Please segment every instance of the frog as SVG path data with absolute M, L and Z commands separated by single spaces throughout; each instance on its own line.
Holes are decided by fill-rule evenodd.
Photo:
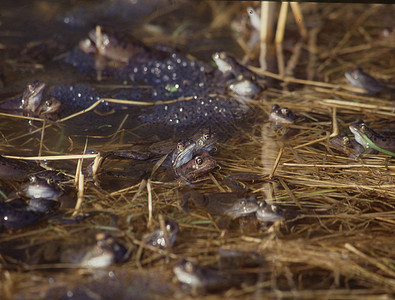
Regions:
M 103 157 L 103 161 L 108 158 L 128 158 L 143 161 L 148 160 L 151 156 L 149 152 L 130 150 L 132 149 L 128 150 L 116 150 L 105 152 L 104 152 L 100 155 Z
M 46 85 L 43 81 L 36 80 L 27 85 L 21 96 L 7 101 L 1 105 L 2 109 L 15 111 L 16 114 L 21 114 L 25 116 L 32 117 L 37 117 L 42 118 L 48 120 L 53 120 L 57 119 L 57 114 L 60 110 L 61 106 L 61 102 L 57 99 L 53 97 L 43 102 L 43 93 Z
M 345 132 L 341 132 L 341 133 L 335 136 L 331 139 L 331 145 L 335 148 L 347 154 L 351 158 L 356 158 L 365 151 L 365 148 L 355 140 L 350 138 Z
M 23 111 L 23 115 L 28 116 L 37 116 L 37 110 L 40 105 L 42 102 L 43 96 L 43 92 L 46 85 L 43 81 L 36 80 L 33 82 L 28 84 L 22 95 L 20 109 L 24 110 Z
M 277 137 L 280 137 L 283 142 L 292 136 L 294 136 L 299 130 L 290 126 L 295 123 L 297 119 L 295 115 L 289 108 L 285 107 L 281 107 L 275 103 L 272 107 L 272 109 L 267 118 L 268 122 L 265 126 L 269 128 L 274 132 Z M 269 136 L 271 131 L 268 131 Z
M 261 91 L 261 88 L 256 84 L 252 81 L 248 79 L 243 79 L 232 83 L 228 86 L 230 91 L 234 92 L 236 95 L 244 97 L 252 97 L 257 94 Z
M 262 224 L 274 223 L 284 218 L 277 205 L 275 204 L 269 204 L 264 200 L 260 202 L 258 209 L 257 209 L 255 214 L 258 221 Z
M 212 292 L 224 290 L 229 288 L 234 285 L 238 285 L 237 284 L 236 278 L 234 278 L 226 272 L 223 272 L 219 269 L 213 266 L 201 266 L 192 262 L 191 260 L 183 259 L 173 267 L 173 271 L 178 281 L 184 285 L 184 287 L 188 288 L 191 293 L 195 295 L 199 295 L 204 294 L 208 292 Z
M 42 218 L 41 214 L 38 214 L 33 211 L 30 211 L 25 209 L 21 209 L 15 208 L 5 203 L 0 202 L 0 232 L 5 229 L 10 230 L 22 228 L 37 222 Z
M 39 177 L 35 175 L 31 175 L 29 179 L 30 181 L 21 185 L 16 195 L 23 197 L 31 199 L 32 198 L 38 199 L 38 198 L 42 199 L 53 200 L 57 201 L 59 197 L 63 195 L 63 191 L 58 184 L 51 182 L 51 178 L 44 179 Z
M 274 104 L 270 113 L 268 117 L 269 121 L 275 126 L 281 126 L 285 124 L 292 124 L 294 123 L 296 118 L 294 114 L 291 110 L 286 107 L 280 107 L 279 105 L 275 104 Z
M 5 157 L 0 155 L 0 179 L 18 180 L 22 180 L 28 178 L 32 174 L 44 171 L 46 170 L 34 162 L 29 161 L 10 158 Z
M 43 99 L 43 92 L 45 87 L 45 83 L 39 80 L 35 80 L 27 85 L 23 92 L 16 97 L 8 100 L 1 104 L 1 108 L 5 110 L 12 111 L 16 111 L 14 112 L 20 113 L 26 116 L 36 116 L 36 112 Z
M 60 206 L 60 202 L 56 200 L 43 198 L 30 198 L 26 207 L 26 210 L 34 212 L 38 214 L 44 214 L 49 215 L 56 211 L 57 211 Z
M 37 109 L 36 114 L 41 118 L 48 120 L 56 120 L 58 117 L 58 112 L 60 111 L 61 105 L 61 101 L 56 98 L 52 97 L 47 100 L 44 101 Z
M 148 148 L 148 151 L 154 154 L 161 155 L 166 155 L 171 153 L 176 150 L 178 144 L 175 140 L 171 139 L 166 139 L 168 140 L 164 140 L 152 143 Z
M 256 74 L 238 62 L 235 57 L 228 54 L 224 51 L 220 51 L 213 54 L 212 57 L 217 66 L 219 71 L 222 75 L 222 78 L 219 82 L 226 85 L 230 90 L 242 99 L 245 97 L 252 97 L 257 94 L 261 91 L 261 86 L 257 82 L 257 78 Z
M 203 207 L 210 213 L 215 215 L 231 217 L 232 218 L 238 218 L 253 214 L 257 211 L 258 207 L 257 199 L 255 195 L 247 197 L 241 195 L 237 192 L 222 192 L 203 194 L 198 193 L 194 190 L 190 190 L 182 196 L 182 206 L 188 210 L 188 199 L 191 198 L 195 205 Z
M 214 147 L 217 140 L 217 136 L 208 128 L 204 128 L 193 134 L 191 138 L 188 138 L 183 141 L 178 143 L 176 148 L 172 154 L 172 164 L 173 168 L 178 168 L 182 166 L 191 160 L 193 156 L 200 155 L 205 151 L 210 152 Z
M 81 244 L 67 246 L 62 252 L 60 258 L 60 262 L 65 263 L 71 263 L 82 267 L 93 268 L 97 268 L 106 267 L 126 260 L 127 256 L 127 249 L 110 234 L 100 232 L 95 235 L 96 242 L 92 245 L 87 245 L 81 248 Z
M 345 72 L 345 76 L 348 81 L 355 86 L 366 91 L 365 95 L 370 96 L 374 96 L 383 92 L 394 92 L 395 88 L 390 87 L 376 80 L 375 78 L 363 71 L 362 67 L 358 67 Z
M 364 148 L 366 152 L 370 152 L 373 149 L 386 154 L 393 156 L 395 156 L 395 137 L 389 137 L 381 135 L 376 132 L 368 127 L 362 119 L 348 126 L 350 130 L 354 135 L 356 141 Z
M 225 78 L 233 77 L 234 79 L 241 80 L 246 79 L 251 81 L 255 81 L 257 79 L 256 74 L 251 71 L 246 67 L 239 63 L 236 58 L 228 54 L 224 51 L 220 51 L 213 53 L 212 57 L 217 66 L 219 70 Z
M 178 168 L 182 166 L 191 160 L 194 154 L 195 145 L 197 145 L 190 139 L 185 139 L 184 141 L 178 142 L 176 147 L 174 151 L 172 152 L 171 159 L 172 167 L 174 168 Z
M 97 38 L 97 32 L 95 28 L 88 33 L 88 37 L 79 43 L 79 48 L 83 51 L 89 54 L 99 54 L 110 60 L 121 62 L 126 64 L 131 57 L 143 55 L 157 56 L 163 58 L 165 54 L 156 49 L 149 47 L 139 40 L 132 36 L 119 34 L 107 28 L 100 27 L 101 42 L 99 46 Z
M 214 158 L 205 150 L 202 155 L 198 155 L 191 159 L 189 162 L 178 168 L 175 168 L 174 171 L 180 182 L 183 181 L 189 182 L 195 180 L 213 170 L 218 166 Z
M 165 220 L 164 223 L 167 232 L 167 236 L 168 240 L 167 241 L 164 232 L 161 227 L 159 227 L 155 228 L 152 232 L 145 235 L 144 238 L 145 243 L 148 245 L 162 249 L 168 248 L 173 246 L 175 242 L 177 234 L 179 230 L 179 226 L 177 222 L 169 220 Z
M 217 135 L 209 128 L 203 128 L 192 136 L 191 138 L 195 143 L 195 151 L 206 151 L 210 152 L 214 147 L 218 139 Z

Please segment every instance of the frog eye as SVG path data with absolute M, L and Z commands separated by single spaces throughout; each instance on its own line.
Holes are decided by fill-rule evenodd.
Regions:
M 281 113 L 285 115 L 287 115 L 289 113 L 289 109 L 285 107 L 281 109 Z
M 365 123 L 361 123 L 360 127 L 362 130 L 366 130 L 367 128 L 366 124 Z
M 179 143 L 177 144 L 177 148 L 179 151 L 183 151 L 184 150 L 184 146 L 183 143 Z
M 244 199 L 240 201 L 241 206 L 245 207 L 247 204 L 246 199 L 245 201 Z
M 31 175 L 29 178 L 29 181 L 33 183 L 37 182 L 38 180 L 38 179 L 35 175 Z
M 343 138 L 343 142 L 345 143 L 349 143 L 349 137 L 345 136 Z
M 199 156 L 198 155 L 195 159 L 195 161 L 197 165 L 201 165 L 203 162 L 203 158 Z
M 51 185 L 56 183 L 56 181 L 52 178 L 48 178 L 47 177 L 46 182 Z
M 209 138 L 209 134 L 208 133 L 204 133 L 202 136 L 203 141 L 204 140 L 208 140 Z

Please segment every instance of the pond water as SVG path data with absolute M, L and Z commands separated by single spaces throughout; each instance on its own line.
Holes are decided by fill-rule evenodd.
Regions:
M 253 41 L 259 33 L 250 23 L 249 14 L 258 16 L 261 3 L 162 0 L 50 1 L 3 1 L 0 22 L 0 139 L 0 217 L 0 293 L 4 299 L 132 299 L 203 297 L 317 299 L 389 295 L 395 291 L 393 238 L 395 197 L 390 142 L 378 142 L 387 152 L 353 153 L 355 149 L 334 147 L 331 139 L 342 132 L 348 133 L 347 141 L 355 141 L 347 126 L 361 119 L 382 135 L 381 140 L 393 137 L 394 28 L 393 5 L 303 3 L 289 7 L 283 44 L 268 48 L 267 71 L 259 67 L 259 44 Z M 385 87 L 376 95 L 351 86 L 344 76 L 345 72 L 359 66 Z M 42 93 L 43 104 L 38 109 L 28 110 L 25 105 L 32 99 L 40 83 L 46 83 Z M 303 39 L 294 17 L 300 6 L 308 39 Z M 257 92 L 241 96 L 234 86 L 245 82 Z M 45 112 L 54 102 L 60 100 L 61 108 L 53 114 Z M 278 4 L 273 13 L 277 18 L 280 9 Z

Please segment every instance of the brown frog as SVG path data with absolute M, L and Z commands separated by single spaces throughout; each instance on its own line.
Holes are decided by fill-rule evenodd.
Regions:
M 220 51 L 213 54 L 212 57 L 216 64 L 223 78 L 222 79 L 226 84 L 231 91 L 240 96 L 245 97 L 250 97 L 260 92 L 261 88 L 257 83 L 257 75 L 236 60 L 236 58 L 228 54 L 224 51 Z
M 280 107 L 279 105 L 275 104 L 272 106 L 272 110 L 268 117 L 270 122 L 271 122 L 276 126 L 280 126 L 284 124 L 290 124 L 294 123 L 296 118 L 292 111 L 286 107 Z
M 37 110 L 37 114 L 42 118 L 49 120 L 54 120 L 58 118 L 58 113 L 61 107 L 61 101 L 53 97 L 51 97 L 51 98 L 45 101 L 39 106 Z
M 172 164 L 173 168 L 178 168 L 182 166 L 191 160 L 194 156 L 199 155 L 206 151 L 209 152 L 213 149 L 217 140 L 217 136 L 208 128 L 204 128 L 196 133 L 190 138 L 178 143 L 176 148 L 172 154 Z
M 221 192 L 217 193 L 201 194 L 193 190 L 191 190 L 183 195 L 183 207 L 187 208 L 188 203 L 188 199 L 191 198 L 195 205 L 203 207 L 209 212 L 216 215 L 223 216 L 227 216 L 233 218 L 237 218 L 249 215 L 255 213 L 258 208 L 257 200 L 255 196 L 245 197 L 240 195 L 240 193 L 230 192 Z
M 346 72 L 345 75 L 346 79 L 352 84 L 357 87 L 365 90 L 367 96 L 373 96 L 383 92 L 393 93 L 395 90 L 395 88 L 390 87 L 380 82 L 370 75 L 363 71 L 362 67 L 358 67 L 353 69 Z
M 35 163 L 30 161 L 7 158 L 0 155 L 0 179 L 23 179 L 34 173 L 46 170 L 41 167 Z
M 57 99 L 51 98 L 43 102 L 43 94 L 46 83 L 37 80 L 33 82 L 28 84 L 26 88 L 23 92 L 21 98 L 12 99 L 2 104 L 1 108 L 8 110 L 16 111 L 17 113 L 21 113 L 25 116 L 34 117 L 39 117 L 51 120 L 55 119 L 59 110 L 61 106 L 61 102 Z
M 168 220 L 165 220 L 164 223 L 167 236 L 167 240 L 164 232 L 160 227 L 157 228 L 153 231 L 144 236 L 145 243 L 153 247 L 158 247 L 162 249 L 169 248 L 167 247 L 172 247 L 175 242 L 179 228 L 179 226 L 177 222 Z
M 88 33 L 89 38 L 82 40 L 79 44 L 80 49 L 85 52 L 91 54 L 98 54 L 108 59 L 124 63 L 127 63 L 131 57 L 138 55 L 145 54 L 163 56 L 163 53 L 155 49 L 153 49 L 147 46 L 142 42 L 131 36 L 122 35 L 106 28 L 100 28 L 100 30 L 92 30 Z M 101 42 L 97 41 L 99 36 L 101 36 Z
M 26 89 L 25 90 L 22 95 L 20 108 L 23 110 L 23 115 L 28 116 L 36 116 L 37 114 L 37 110 L 41 103 L 43 98 L 43 92 L 45 87 L 45 83 L 37 80 L 32 83 L 28 84 Z
M 217 164 L 213 157 L 206 151 L 201 154 L 195 157 L 189 161 L 189 162 L 178 168 L 174 169 L 176 176 L 179 177 L 179 180 L 190 181 L 195 180 L 205 174 L 213 170 L 217 167 Z
M 344 132 L 342 132 L 331 139 L 331 145 L 335 148 L 347 154 L 351 158 L 356 158 L 365 151 L 365 148 L 353 139 L 349 139 L 351 138 Z

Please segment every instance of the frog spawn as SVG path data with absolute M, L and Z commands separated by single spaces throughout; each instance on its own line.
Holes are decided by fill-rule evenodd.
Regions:
M 194 96 L 191 100 L 175 102 L 175 103 L 160 105 L 156 106 L 152 113 L 143 113 L 140 118 L 144 122 L 156 123 L 158 122 L 178 128 L 193 127 L 199 127 L 208 122 L 214 127 L 223 126 L 225 127 L 229 124 L 233 124 L 234 121 L 242 118 L 249 109 L 249 107 L 235 99 L 222 96 L 209 96 L 205 97 L 199 96 Z
M 198 126 L 208 121 L 217 126 L 229 127 L 233 125 L 233 121 L 241 119 L 250 108 L 240 99 L 232 98 L 224 94 L 224 85 L 221 79 L 216 79 L 210 66 L 196 60 L 190 60 L 180 55 L 173 50 L 167 48 L 167 58 L 159 58 L 155 57 L 148 59 L 130 59 L 127 65 L 116 69 L 103 71 L 123 80 L 130 80 L 134 83 L 139 84 L 152 85 L 151 94 L 147 95 L 146 89 L 140 93 L 146 98 L 156 100 L 177 99 L 181 100 L 171 103 L 157 105 L 153 108 L 146 109 L 140 116 L 140 120 L 145 123 L 163 123 L 175 128 Z M 241 94 L 245 96 L 252 96 L 260 89 L 251 82 L 256 78 L 253 73 L 236 62 L 232 65 L 234 74 L 243 71 L 240 82 L 232 84 L 231 89 L 237 94 Z M 68 58 L 66 62 L 78 67 L 80 61 Z M 155 53 L 158 49 L 147 49 L 145 55 L 149 56 L 151 52 Z M 91 56 L 83 52 L 82 56 Z M 122 40 L 116 43 L 123 44 Z M 185 101 L 181 98 L 190 98 Z

